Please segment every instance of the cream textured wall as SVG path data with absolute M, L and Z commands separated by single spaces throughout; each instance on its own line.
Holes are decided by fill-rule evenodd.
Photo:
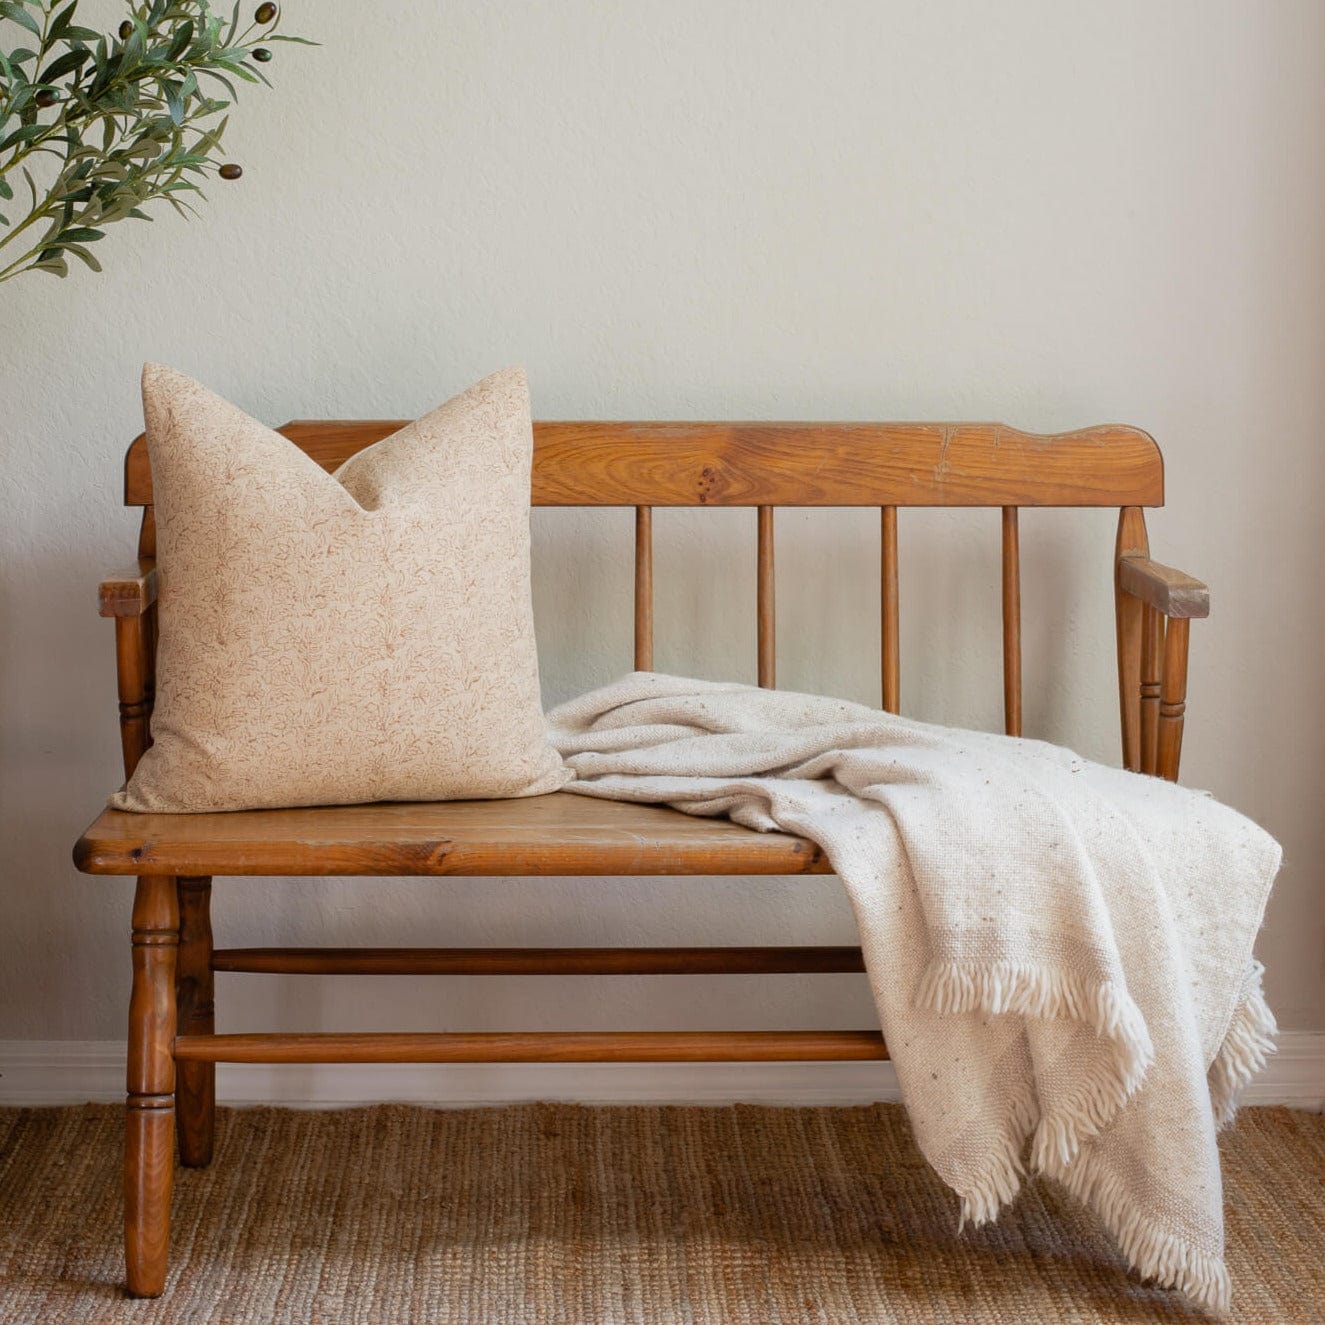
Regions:
M 119 505 L 119 457 L 139 424 L 136 373 L 146 357 L 177 365 L 272 423 L 294 416 L 416 415 L 496 367 L 523 362 L 543 417 L 993 418 L 1034 430 L 1121 420 L 1151 429 L 1167 454 L 1171 506 L 1151 521 L 1155 554 L 1209 580 L 1215 615 L 1195 629 L 1186 777 L 1257 817 L 1285 842 L 1287 861 L 1260 945 L 1272 1001 L 1287 1028 L 1325 1030 L 1325 693 L 1317 577 L 1325 542 L 1325 9 L 1316 0 L 1001 4 L 698 0 L 367 6 L 342 0 L 288 0 L 288 27 L 320 39 L 319 51 L 277 53 L 275 91 L 245 98 L 229 145 L 245 180 L 215 185 L 202 222 L 119 228 L 100 246 L 108 274 L 5 285 L 0 451 L 0 1038 L 103 1039 L 122 1033 L 130 883 L 82 878 L 69 864 L 69 845 L 118 777 L 110 625 L 94 615 L 97 571 L 126 559 L 134 523 Z M 216 924 L 224 942 L 634 943 L 849 940 L 852 925 L 835 881 L 253 881 L 219 886 Z M 357 982 L 223 977 L 221 1023 L 232 1030 L 269 1018 L 306 1028 L 854 1025 L 871 1015 L 859 979 Z M 1109 513 L 1023 517 L 1028 731 L 1116 759 Z M 987 726 L 999 723 L 997 516 L 903 515 L 904 708 L 923 717 Z M 824 511 L 780 522 L 781 683 L 869 700 L 876 696 L 877 517 Z M 629 517 L 542 512 L 536 519 L 536 600 L 549 702 L 629 666 Z M 753 515 L 701 512 L 659 516 L 659 666 L 753 679 Z

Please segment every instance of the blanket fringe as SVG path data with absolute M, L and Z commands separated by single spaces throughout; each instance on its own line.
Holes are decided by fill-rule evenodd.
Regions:
M 1154 1056 L 1153 1046 L 1138 1008 L 1124 988 L 1109 982 L 1090 985 L 1056 969 L 1027 963 L 975 963 L 934 962 L 925 970 L 916 997 L 917 1004 L 942 1014 L 975 1012 L 1069 1019 L 1092 1027 L 1115 1051 L 1092 1064 L 1065 1101 L 1055 1103 L 1053 1114 L 1040 1116 L 1035 1090 L 1019 1091 L 1012 1103 L 1004 1135 L 990 1148 L 989 1165 L 972 1186 L 961 1190 L 961 1227 L 988 1223 L 1017 1195 L 1026 1170 L 1022 1155 L 1026 1138 L 1031 1135 L 1031 1168 L 1057 1181 L 1100 1216 L 1135 1273 L 1180 1291 L 1212 1314 L 1228 1314 L 1232 1289 L 1222 1257 L 1157 1224 L 1151 1215 L 1137 1208 L 1134 1194 L 1094 1151 L 1081 1149 L 1083 1141 L 1102 1132 L 1140 1086 Z M 1262 966 L 1251 964 L 1240 1001 L 1207 1076 L 1216 1123 L 1226 1125 L 1236 1111 L 1237 1094 L 1265 1064 L 1278 1030 L 1261 988 Z
M 1069 1018 L 1090 1024 L 1097 1034 L 1149 1046 L 1149 1036 L 1138 1008 L 1125 989 L 1110 981 L 1090 983 L 1060 969 L 1035 963 L 1002 961 L 978 963 L 934 961 L 925 969 L 916 996 L 916 1004 L 942 1014 L 981 1011 L 1047 1018 Z
M 1043 1171 L 1066 1187 L 1068 1191 L 1096 1212 L 1117 1242 L 1132 1269 L 1143 1277 L 1157 1281 L 1162 1287 L 1179 1289 L 1205 1310 L 1226 1316 L 1231 1306 L 1231 1283 L 1222 1257 L 1192 1244 L 1177 1234 L 1158 1225 L 1149 1215 L 1137 1208 L 1135 1195 L 1115 1172 L 1102 1165 L 1093 1151 L 1082 1151 L 1070 1165 L 1052 1164 Z
M 1127 1063 L 1106 1060 L 1082 1069 L 1081 1079 L 1065 1100 L 1055 1102 L 1053 1111 L 1041 1118 L 1032 1142 L 1031 1162 L 1036 1171 L 1047 1171 L 1051 1164 L 1067 1166 L 1076 1159 L 1084 1141 L 1101 1133 L 1112 1121 L 1140 1086 L 1150 1065 L 1153 1050 Z
M 978 1227 L 996 1219 L 1001 1210 L 1018 1195 L 1025 1172 L 1022 1156 L 1026 1140 L 1038 1122 L 1038 1108 L 1033 1084 L 1029 1081 L 1019 1084 L 1012 1097 L 1002 1133 L 989 1156 L 989 1168 L 959 1193 L 961 1202 L 958 1229 L 959 1235 L 968 1223 Z
M 1111 1042 L 1113 1052 L 1084 1066 L 1075 1089 L 1048 1114 L 1038 1120 L 1033 1141 L 1032 1165 L 1042 1171 L 1053 1160 L 1062 1165 L 1071 1164 L 1084 1140 L 1101 1132 L 1140 1087 L 1153 1059 L 1153 1046 L 1141 1012 L 1125 989 L 1112 982 L 1089 983 L 1055 968 L 1031 963 L 997 962 L 979 964 L 935 961 L 925 970 L 917 994 L 917 1003 L 941 1014 L 981 1011 L 1049 1019 L 1069 1019 L 1092 1027 L 1098 1036 Z M 988 1177 L 991 1192 L 1000 1190 L 995 1168 Z
M 1276 1051 L 1277 1023 L 1264 997 L 1262 986 L 1263 965 L 1254 960 L 1250 966 L 1239 1004 L 1234 1014 L 1227 1033 L 1208 1071 L 1207 1078 L 1216 1126 L 1222 1129 L 1231 1123 L 1237 1112 L 1239 1094 L 1252 1078 L 1265 1067 L 1267 1058 Z

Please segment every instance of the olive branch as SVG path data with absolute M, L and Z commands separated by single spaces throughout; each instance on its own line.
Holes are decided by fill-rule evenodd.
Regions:
M 88 246 L 103 238 L 108 225 L 124 219 L 153 220 L 146 209 L 163 199 L 183 215 L 196 214 L 190 195 L 204 196 L 198 179 L 214 172 L 222 179 L 239 179 L 241 167 L 218 159 L 219 149 L 238 82 L 269 84 L 260 66 L 272 60 L 271 42 L 316 43 L 277 32 L 281 16 L 276 3 L 260 3 L 242 31 L 239 3 L 228 20 L 212 11 L 209 0 L 155 0 L 133 4 L 115 33 L 103 34 L 77 24 L 77 0 L 0 0 L 0 282 L 31 269 L 66 276 L 70 254 L 97 272 L 102 267 Z M 28 199 L 9 217 L 19 174 Z

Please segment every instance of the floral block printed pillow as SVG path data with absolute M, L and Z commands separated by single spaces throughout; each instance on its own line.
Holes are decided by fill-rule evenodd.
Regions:
M 130 811 L 195 812 L 284 806 L 525 796 L 557 790 L 570 776 L 545 740 L 530 597 L 529 507 L 532 434 L 526 380 L 519 368 L 496 374 L 328 472 L 295 445 L 177 371 L 151 364 L 144 370 L 143 395 L 158 524 L 159 636 L 153 743 L 112 805 Z

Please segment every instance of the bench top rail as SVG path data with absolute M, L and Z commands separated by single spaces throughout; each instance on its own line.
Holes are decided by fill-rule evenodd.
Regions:
M 550 506 L 1162 506 L 1163 464 L 1157 444 L 1144 430 L 1112 424 L 1059 434 L 1035 434 L 987 423 L 540 422 L 534 422 L 533 503 Z M 330 472 L 352 455 L 404 426 L 404 420 L 294 421 L 278 429 Z M 126 457 L 126 505 L 152 505 L 151 473 L 144 438 L 135 439 Z

